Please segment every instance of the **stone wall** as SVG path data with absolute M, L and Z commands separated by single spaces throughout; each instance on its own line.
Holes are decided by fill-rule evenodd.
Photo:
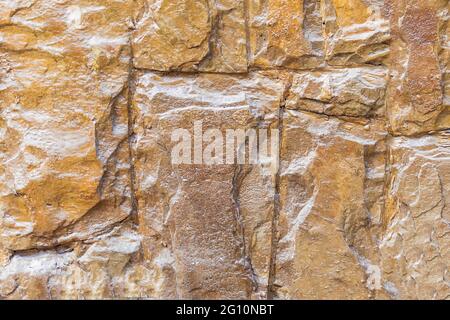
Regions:
M 51 299 L 84 298 L 289 299 L 450 299 L 450 51 L 449 0 L 6 0 L 0 2 L 0 298 Z M 279 167 L 272 171 L 262 164 L 180 165 L 171 162 L 172 132 L 178 128 L 189 128 L 200 119 L 204 129 L 272 129 L 280 133 Z

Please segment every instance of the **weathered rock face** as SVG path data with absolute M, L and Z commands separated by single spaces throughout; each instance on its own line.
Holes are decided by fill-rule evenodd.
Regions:
M 259 68 L 265 68 L 278 67 L 282 66 L 297 69 L 302 69 L 316 67 L 322 64 L 323 60 L 323 49 L 322 20 L 320 16 L 320 1 L 314 0 L 302 0 L 298 1 L 294 0 L 283 1 L 271 0 L 249 0 L 248 5 L 250 61 L 251 66 Z
M 131 11 L 131 1 L 112 2 L 105 6 L 104 1 L 92 2 L 88 5 L 82 1 L 72 2 L 70 6 L 59 1 L 23 1 L 18 3 L 7 2 L 8 9 L 0 35 L 2 40 L 1 63 L 1 158 L 2 164 L 0 176 L 1 207 L 0 238 L 3 246 L 13 250 L 25 250 L 38 247 L 44 248 L 88 237 L 127 217 L 131 212 L 129 179 L 127 89 L 130 49 L 128 45 L 126 23 Z
M 377 247 L 371 230 L 379 224 L 381 215 L 385 166 L 385 150 L 383 126 L 377 121 L 362 124 L 342 121 L 311 114 L 288 111 L 284 118 L 280 176 L 280 202 L 279 235 L 275 282 L 277 295 L 283 298 L 323 298 L 327 299 L 350 298 L 362 299 L 370 297 L 370 292 L 366 286 L 366 273 L 370 265 L 378 265 Z
M 448 47 L 449 36 L 448 23 L 449 1 L 387 1 L 386 8 L 391 23 L 392 37 L 392 52 L 389 60 L 390 70 L 390 82 L 388 88 L 388 116 L 391 130 L 394 135 L 412 135 L 437 130 L 447 129 L 450 121 L 447 84 L 448 70 Z
M 446 299 L 450 297 L 449 260 L 450 153 L 449 0 L 385 0 L 119 0 L 20 0 L 0 2 L 0 299 L 134 298 L 257 299 Z M 253 161 L 251 147 L 255 141 L 268 143 L 257 145 L 258 161 Z M 232 136 L 242 131 L 247 139 Z M 260 156 L 265 147 L 270 154 Z
M 144 0 L 141 20 L 137 24 L 132 40 L 135 57 L 134 62 L 136 67 L 161 71 L 180 70 L 184 71 L 243 72 L 247 71 L 247 55 L 244 5 L 242 1 L 236 0 L 221 0 L 217 1 L 207 0 Z
M 135 139 L 133 146 L 133 160 L 136 178 L 134 187 L 139 205 L 139 224 L 143 235 L 144 255 L 151 268 L 161 270 L 167 291 L 161 295 L 175 297 L 175 293 L 183 298 L 222 297 L 249 298 L 254 295 L 263 296 L 267 293 L 271 248 L 273 209 L 275 190 L 275 175 L 268 167 L 239 164 L 220 164 L 212 165 L 196 164 L 197 158 L 192 159 L 193 164 L 171 164 L 171 153 L 174 143 L 170 140 L 173 130 L 184 128 L 194 137 L 193 122 L 201 120 L 202 131 L 234 129 L 267 128 L 278 126 L 279 107 L 283 97 L 285 83 L 270 73 L 253 73 L 247 76 L 231 76 L 204 74 L 187 76 L 173 75 L 162 76 L 154 73 L 139 73 L 137 77 L 133 111 Z M 172 257 L 164 265 L 160 265 L 161 255 Z
M 388 176 L 386 206 L 383 223 L 387 229 L 381 239 L 380 247 L 383 270 L 388 288 L 392 296 L 413 299 L 448 299 L 448 287 L 449 271 L 448 264 L 450 251 L 449 242 L 448 222 L 450 213 L 449 209 L 450 171 L 449 164 L 450 154 L 449 133 L 443 133 L 430 136 L 410 138 L 403 137 L 393 138 L 389 141 L 389 154 L 391 166 Z
M 286 108 L 308 111 L 316 113 L 336 116 L 365 117 L 380 117 L 384 116 L 384 101 L 386 82 L 386 70 L 383 68 L 364 68 L 336 69 L 331 69 L 324 71 L 303 72 L 295 74 L 293 80 L 286 103 Z
M 382 15 L 384 2 L 383 0 L 323 0 L 323 10 L 325 13 L 324 22 L 326 38 L 326 46 L 325 53 L 330 65 L 337 65 L 346 66 L 362 64 L 381 64 L 390 51 L 389 43 L 390 35 L 389 21 Z

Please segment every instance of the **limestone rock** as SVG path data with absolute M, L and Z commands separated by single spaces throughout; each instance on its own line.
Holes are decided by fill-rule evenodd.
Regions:
M 309 72 L 303 72 L 295 74 L 293 80 L 286 103 L 286 108 L 291 109 L 304 110 L 322 114 L 338 116 L 366 117 L 371 116 L 384 116 L 384 102 L 387 74 L 384 68 L 364 68 L 339 69 L 323 71 Z
M 390 81 L 387 93 L 387 110 L 392 133 L 396 135 L 411 135 L 450 128 L 449 107 L 447 99 L 444 99 L 443 87 L 443 78 L 447 78 L 448 50 L 448 34 L 447 25 L 449 6 L 448 1 L 393 1 L 387 1 L 387 14 L 390 19 L 392 32 L 392 50 L 389 61 L 390 71 Z M 444 31 L 442 35 L 442 43 L 439 33 L 440 28 Z
M 207 0 L 146 0 L 142 17 L 136 24 L 136 30 L 133 36 L 134 65 L 139 68 L 162 71 L 178 70 L 189 71 L 196 70 L 218 72 L 245 72 L 247 68 L 247 57 L 244 6 L 242 1 L 236 0 L 221 0 L 217 1 Z
M 128 152 L 127 86 L 130 51 L 128 46 L 126 22 L 128 18 L 131 1 L 114 2 L 92 1 L 88 5 L 83 1 L 72 1 L 70 5 L 60 1 L 21 1 L 10 11 L 8 24 L 0 29 L 1 46 L 0 51 L 0 139 L 0 240 L 5 248 L 16 250 L 53 246 L 69 240 L 85 238 L 106 228 L 110 225 L 125 219 L 131 213 Z
M 380 123 L 370 122 L 366 124 L 348 123 L 316 115 L 288 110 L 284 119 L 281 157 L 280 180 L 280 217 L 275 286 L 277 296 L 281 298 L 308 299 L 365 299 L 370 297 L 370 292 L 366 285 L 367 275 L 371 267 L 379 264 L 375 238 L 371 234 L 372 227 L 380 223 L 380 210 L 383 206 L 383 190 L 385 165 L 384 156 L 384 140 L 385 134 Z
M 449 203 L 450 199 L 450 154 L 449 133 L 444 133 L 431 136 L 416 138 L 407 138 L 401 137 L 392 139 L 389 144 L 389 151 L 391 167 L 388 179 L 387 202 L 384 218 L 385 229 L 380 247 L 382 255 L 382 265 L 386 280 L 384 285 L 392 297 L 407 299 L 448 299 L 450 293 L 449 276 L 450 246 L 449 247 L 450 233 L 449 221 L 450 215 Z
M 0 299 L 101 299 L 124 298 L 157 299 L 449 299 L 450 139 L 449 0 L 4 0 L 0 2 Z
M 296 69 L 303 69 L 317 67 L 321 65 L 323 61 L 323 46 L 322 21 L 320 11 L 320 0 L 289 0 L 285 1 L 269 0 L 248 0 L 249 28 L 249 38 L 251 59 L 250 64 L 253 66 L 262 68 L 277 67 L 281 66 Z
M 151 297 L 157 284 L 151 271 L 143 268 L 139 258 L 139 252 L 141 248 L 141 238 L 129 223 L 113 229 L 108 233 L 94 238 L 77 246 L 39 252 L 33 251 L 15 254 L 8 265 L 0 270 L 0 298 L 8 297 L 14 299 L 71 299 L 116 298 L 120 297 L 137 298 Z
M 325 53 L 328 63 L 333 65 L 381 64 L 390 51 L 389 43 L 390 35 L 389 20 L 383 16 L 383 8 L 384 0 L 325 0 L 323 3 L 324 21 L 324 32 L 326 35 L 326 46 Z
M 149 266 L 164 275 L 164 291 L 159 295 L 169 297 L 194 298 L 248 298 L 253 295 L 265 295 L 268 283 L 271 248 L 273 204 L 275 189 L 274 173 L 264 166 L 232 165 L 171 164 L 171 150 L 175 143 L 170 138 L 174 129 L 185 128 L 194 137 L 193 127 L 195 121 L 203 120 L 202 130 L 217 129 L 225 138 L 226 129 L 269 128 L 277 123 L 279 108 L 284 92 L 284 82 L 269 74 L 252 74 L 248 77 L 215 75 L 165 76 L 149 73 L 138 74 L 133 116 L 135 139 L 133 150 L 133 161 L 136 173 L 136 194 L 139 210 L 139 223 L 144 245 L 145 260 Z

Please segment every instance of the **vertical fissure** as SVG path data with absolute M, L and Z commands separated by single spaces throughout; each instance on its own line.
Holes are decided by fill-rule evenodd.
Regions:
M 248 0 L 244 0 L 243 6 L 245 23 L 246 44 L 247 71 L 251 60 L 251 56 L 250 33 L 250 19 L 249 4 Z
M 127 106 L 128 128 L 128 148 L 129 154 L 128 158 L 129 164 L 129 172 L 130 190 L 131 204 L 132 208 L 131 215 L 133 221 L 137 226 L 139 223 L 138 208 L 138 204 L 136 196 L 135 187 L 136 177 L 133 159 L 133 145 L 135 137 L 133 126 L 134 126 L 132 105 L 133 107 L 133 99 L 135 91 L 136 85 L 136 81 L 135 70 L 133 62 L 134 58 L 133 48 L 130 37 L 129 47 L 130 45 L 130 59 L 129 63 L 127 85 L 128 95 Z
M 274 208 L 273 213 L 271 229 L 271 249 L 269 263 L 269 272 L 267 292 L 267 299 L 272 300 L 276 295 L 275 285 L 276 267 L 276 257 L 279 238 L 278 229 L 279 218 L 281 209 L 280 194 L 282 157 L 284 123 L 284 119 L 286 108 L 286 101 L 293 82 L 293 78 L 292 74 L 289 74 L 288 82 L 285 87 L 281 103 L 280 104 L 278 112 L 278 126 L 279 142 L 278 167 L 275 176 Z
M 252 289 L 255 293 L 258 289 L 258 281 L 257 276 L 253 268 L 252 261 L 247 249 L 247 242 L 245 238 L 245 228 L 241 211 L 240 202 L 240 195 L 239 197 L 241 183 L 245 176 L 245 171 L 242 165 L 236 165 L 232 181 L 232 200 L 234 208 L 234 212 L 236 224 L 237 231 L 242 246 L 241 253 L 245 269 L 249 272 L 251 279 L 253 288 Z

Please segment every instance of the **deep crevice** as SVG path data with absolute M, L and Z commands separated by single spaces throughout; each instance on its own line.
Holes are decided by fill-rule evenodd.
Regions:
M 134 56 L 132 43 L 130 37 L 130 57 L 128 74 L 127 85 L 128 94 L 127 105 L 128 131 L 128 147 L 129 155 L 128 159 L 129 163 L 129 173 L 131 206 L 132 206 L 131 216 L 133 221 L 135 225 L 139 225 L 138 207 L 138 203 L 135 189 L 136 177 L 134 164 L 133 157 L 133 145 L 135 137 L 133 126 L 134 126 L 133 111 L 132 109 L 134 96 L 136 87 L 136 70 L 134 67 Z
M 252 294 L 258 290 L 258 279 L 253 267 L 251 259 L 247 249 L 247 243 L 245 235 L 245 228 L 243 218 L 241 212 L 240 201 L 240 197 L 239 195 L 242 182 L 246 175 L 243 165 L 236 165 L 232 181 L 232 202 L 233 202 L 237 233 L 240 238 L 241 243 L 242 247 L 241 252 L 241 257 L 242 257 L 245 269 L 249 272 L 251 279 L 253 288 L 252 289 Z
M 287 98 L 293 82 L 293 77 L 291 73 L 283 93 L 282 101 L 280 103 L 278 118 L 279 143 L 278 166 L 275 178 L 274 210 L 273 213 L 271 231 L 272 229 L 271 240 L 271 248 L 269 264 L 269 272 L 267 292 L 267 299 L 272 300 L 276 295 L 275 285 L 276 267 L 276 257 L 279 238 L 278 229 L 279 218 L 281 209 L 280 195 L 281 175 L 281 165 L 283 140 L 284 122 L 284 118 L 286 109 L 285 106 Z

